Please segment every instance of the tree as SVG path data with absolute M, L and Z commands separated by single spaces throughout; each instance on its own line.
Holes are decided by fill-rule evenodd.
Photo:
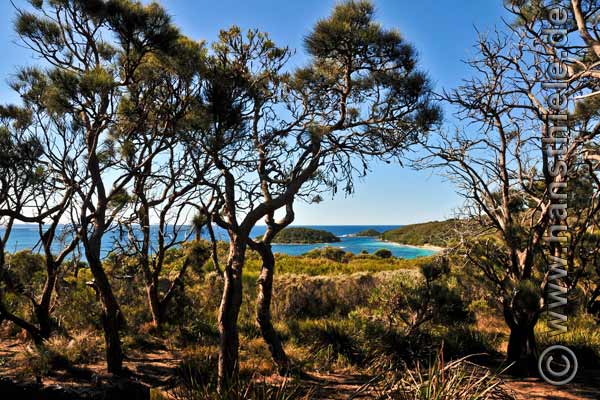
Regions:
M 561 42 L 559 55 L 556 46 L 545 45 L 545 52 L 564 61 L 564 66 L 567 71 L 567 81 L 582 90 L 576 98 L 576 106 L 571 118 L 578 130 L 590 132 L 583 154 L 583 160 L 578 160 L 575 173 L 569 179 L 578 186 L 575 192 L 577 209 L 571 213 L 575 218 L 570 223 L 572 235 L 568 239 L 568 245 L 565 257 L 570 270 L 577 271 L 568 282 L 570 289 L 582 284 L 589 295 L 586 301 L 590 311 L 595 308 L 593 304 L 600 290 L 595 266 L 597 241 L 596 233 L 598 228 L 597 220 L 598 166 L 600 159 L 598 144 L 591 139 L 600 129 L 597 116 L 600 104 L 599 68 L 600 52 L 600 35 L 597 29 L 600 7 L 595 0 L 564 0 L 558 1 L 550 7 L 534 0 L 518 1 L 511 0 L 506 2 L 509 10 L 516 18 L 517 25 L 527 32 L 528 37 L 541 43 L 546 43 L 541 27 L 549 18 L 549 10 L 554 9 L 555 18 L 567 20 L 559 27 L 565 29 L 564 34 L 556 35 L 555 40 Z
M 40 117 L 39 124 L 44 124 L 47 134 L 56 137 L 54 141 L 69 149 L 63 161 L 65 166 L 75 173 L 67 181 L 75 196 L 69 216 L 82 246 L 102 304 L 102 323 L 105 337 L 108 372 L 121 373 L 123 357 L 119 332 L 124 325 L 124 318 L 102 263 L 102 238 L 112 228 L 117 217 L 128 202 L 127 185 L 134 179 L 127 168 L 121 168 L 129 157 L 127 143 L 111 137 L 123 95 L 136 78 L 136 72 L 150 54 L 167 53 L 174 49 L 179 35 L 164 10 L 154 3 L 147 6 L 129 1 L 71 0 L 45 2 L 31 1 L 33 12 L 19 10 L 15 26 L 22 43 L 48 64 L 46 70 L 31 68 L 21 71 L 17 86 L 22 97 L 37 107 Z M 138 126 L 129 126 L 130 131 L 137 131 Z M 52 153 L 56 148 L 46 149 Z
M 598 137 L 598 127 L 585 128 L 593 119 L 585 122 L 574 117 L 568 127 L 570 131 L 568 143 L 552 145 L 552 138 L 560 135 L 546 125 L 548 115 L 559 113 L 547 106 L 543 96 L 550 91 L 543 86 L 547 66 L 554 62 L 554 54 L 538 50 L 539 36 L 534 37 L 529 27 L 517 24 L 513 33 L 496 33 L 490 37 L 481 35 L 478 44 L 479 56 L 467 63 L 476 74 L 456 89 L 443 93 L 442 98 L 457 110 L 457 118 L 467 122 L 455 132 L 445 132 L 437 139 L 426 144 L 431 156 L 425 159 L 427 167 L 442 168 L 465 199 L 464 217 L 470 222 L 461 251 L 468 264 L 476 267 L 498 297 L 510 334 L 507 354 L 509 361 L 516 362 L 518 369 L 535 371 L 537 347 L 533 330 L 545 306 L 543 295 L 550 278 L 557 271 L 546 267 L 563 258 L 562 245 L 551 242 L 547 245 L 545 238 L 558 235 L 552 227 L 569 221 L 570 234 L 563 240 L 571 240 L 571 257 L 578 248 L 576 241 L 583 237 L 591 220 L 585 221 L 587 217 L 597 213 L 597 206 L 577 204 L 569 195 L 569 207 L 576 208 L 567 220 L 554 199 L 561 198 L 564 182 L 581 177 L 585 144 Z M 587 82 L 575 79 L 566 87 L 564 96 L 571 97 L 586 90 Z M 575 273 L 580 264 L 571 261 L 568 273 Z
M 276 361 L 285 366 L 284 352 L 271 325 L 269 312 L 274 263 L 270 242 L 276 233 L 293 221 L 293 203 L 296 198 L 312 200 L 324 189 L 336 193 L 339 185 L 348 193 L 353 192 L 353 178 L 367 173 L 369 162 L 374 159 L 391 160 L 399 158 L 405 150 L 438 121 L 441 112 L 430 103 L 428 79 L 415 68 L 414 51 L 396 31 L 384 30 L 373 21 L 373 6 L 366 2 L 348 2 L 336 7 L 331 17 L 318 23 L 306 40 L 306 47 L 311 59 L 309 66 L 290 73 L 283 72 L 290 54 L 288 48 L 278 48 L 263 34 L 252 31 L 245 36 L 236 28 L 221 33 L 220 40 L 213 47 L 212 63 L 201 101 L 205 123 L 199 128 L 203 153 L 209 155 L 215 168 L 204 183 L 214 189 L 218 206 L 212 216 L 215 222 L 228 232 L 230 239 L 230 254 L 225 270 L 225 286 L 219 315 L 220 347 L 219 376 L 222 385 L 236 373 L 238 357 L 237 318 L 241 301 L 243 267 L 247 245 L 259 251 L 263 260 L 259 283 L 257 319 Z M 251 229 L 262 218 L 267 222 L 268 230 L 260 241 L 250 239 Z M 280 221 L 275 221 L 276 210 L 283 210 L 286 216 Z
M 204 49 L 202 45 L 183 37 L 173 44 L 176 48 L 169 54 L 150 54 L 145 61 L 136 71 L 121 104 L 113 139 L 120 141 L 127 154 L 123 166 L 132 177 L 131 200 L 119 226 L 126 228 L 129 240 L 125 253 L 139 260 L 154 326 L 160 328 L 165 318 L 165 312 L 178 287 L 183 284 L 183 278 L 191 261 L 204 263 L 204 257 L 188 258 L 166 292 L 161 296 L 159 284 L 167 252 L 188 238 L 186 223 L 189 219 L 189 208 L 185 207 L 197 190 L 199 179 L 193 176 L 189 153 L 181 143 L 180 133 L 184 131 L 189 123 L 203 65 Z M 198 245 L 194 248 L 198 256 L 202 246 Z M 202 176 L 204 171 L 199 171 L 197 176 Z M 154 237 L 157 244 L 152 246 Z
M 41 344 L 46 333 L 44 327 L 39 327 L 10 311 L 4 301 L 4 293 L 9 291 L 24 295 L 24 289 L 12 278 L 6 262 L 5 248 L 12 231 L 14 223 L 20 219 L 30 222 L 38 222 L 37 218 L 27 218 L 26 209 L 36 194 L 35 188 L 40 182 L 39 158 L 41 157 L 41 147 L 37 138 L 29 135 L 27 129 L 31 123 L 31 114 L 24 109 L 12 106 L 1 106 L 0 111 L 0 221 L 4 227 L 0 240 L 0 323 L 7 320 L 27 331 L 37 345 Z M 30 295 L 32 302 L 36 304 L 32 294 L 26 293 Z M 52 289 L 48 292 L 51 296 Z

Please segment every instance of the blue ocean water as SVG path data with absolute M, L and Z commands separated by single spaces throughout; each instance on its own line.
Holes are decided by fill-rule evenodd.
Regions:
M 292 255 L 301 255 L 313 249 L 328 246 L 342 247 L 345 251 L 357 254 L 364 250 L 370 253 L 382 248 L 389 249 L 394 256 L 409 259 L 434 254 L 433 250 L 410 247 L 394 243 L 386 242 L 370 237 L 356 237 L 351 235 L 367 229 L 374 229 L 381 232 L 399 227 L 398 225 L 332 225 L 328 226 L 312 225 L 294 225 L 298 227 L 304 227 L 329 231 L 341 239 L 339 243 L 325 244 L 277 244 L 273 245 L 274 252 Z M 37 225 L 18 224 L 14 226 L 6 247 L 6 251 L 13 252 L 25 249 L 32 249 L 39 252 L 39 233 Z M 103 243 L 103 256 L 115 248 L 115 242 L 123 242 L 126 238 L 117 231 L 112 231 L 105 236 Z M 251 233 L 253 237 L 262 235 L 265 231 L 265 226 L 256 226 Z M 215 228 L 215 234 L 219 240 L 228 240 L 227 235 L 225 231 Z M 178 238 L 183 240 L 190 229 L 185 229 L 177 234 Z M 59 250 L 60 245 L 56 243 L 55 250 Z M 0 234 L 5 230 L 0 226 Z M 65 237 L 69 236 L 65 233 Z

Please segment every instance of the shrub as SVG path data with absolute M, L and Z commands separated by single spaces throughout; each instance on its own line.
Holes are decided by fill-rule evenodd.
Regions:
M 483 332 L 463 323 L 462 325 L 456 325 L 451 328 L 446 330 L 439 335 L 439 340 L 444 342 L 444 354 L 448 359 L 462 357 L 475 354 L 498 355 L 497 349 L 503 339 L 502 335 Z
M 421 266 L 421 277 L 417 279 L 407 275 L 400 275 L 395 278 L 383 283 L 374 293 L 369 304 L 373 317 L 386 321 L 389 327 L 393 326 L 405 329 L 408 334 L 419 329 L 421 325 L 431 322 L 445 324 L 455 324 L 459 322 L 473 322 L 473 316 L 468 310 L 467 305 L 462 299 L 457 289 L 452 287 L 448 284 L 447 277 L 449 270 L 446 260 L 442 258 L 437 258 Z
M 392 257 L 392 253 L 390 250 L 386 249 L 378 249 L 378 250 L 374 252 L 374 254 L 375 256 L 380 258 L 387 259 Z
M 376 285 L 379 278 L 371 274 L 359 273 L 358 274 L 335 276 L 317 276 L 311 277 L 300 275 L 289 275 L 283 276 L 276 280 L 274 285 L 273 312 L 276 318 L 284 319 L 305 318 L 318 318 L 333 315 L 346 315 L 360 305 L 366 303 Z
M 52 360 L 54 355 L 51 351 L 44 347 L 36 348 L 31 346 L 27 346 L 24 351 L 20 352 L 15 358 L 15 362 L 23 368 L 23 372 L 29 375 L 27 378 L 34 376 L 38 382 L 42 382 L 43 377 L 47 376 L 52 369 Z
M 327 246 L 326 247 L 314 249 L 305 254 L 306 257 L 311 258 L 325 258 L 334 261 L 341 262 L 345 260 L 346 252 L 340 248 Z
M 328 364 L 341 360 L 353 364 L 360 364 L 365 360 L 365 356 L 358 340 L 358 336 L 354 330 L 350 321 L 314 320 L 298 322 L 291 322 L 290 330 L 297 332 L 296 340 L 302 344 L 309 345 L 314 357 L 322 361 L 318 364 L 322 367 L 324 362 Z
M 103 354 L 104 340 L 96 333 L 92 331 L 82 331 L 77 333 L 70 339 L 63 336 L 54 336 L 45 342 L 47 349 L 54 354 L 59 354 L 72 364 L 86 364 L 98 361 L 102 358 Z

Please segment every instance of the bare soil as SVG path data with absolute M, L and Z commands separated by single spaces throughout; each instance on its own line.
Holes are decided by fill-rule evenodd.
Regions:
M 133 351 L 124 363 L 129 373 L 127 377 L 117 379 L 106 373 L 102 362 L 74 367 L 55 369 L 48 376 L 43 378 L 41 387 L 80 392 L 88 394 L 114 388 L 128 387 L 124 382 L 133 382 L 147 388 L 147 392 L 153 391 L 162 393 L 165 398 L 169 398 L 168 392 L 174 383 L 173 376 L 181 358 L 177 352 L 163 349 L 151 349 L 144 351 Z M 559 388 L 548 384 L 537 378 L 517 379 L 505 376 L 507 386 L 516 393 L 518 400 L 600 400 L 600 371 L 583 371 L 573 383 Z M 301 385 L 312 388 L 311 398 L 335 400 L 350 399 L 367 399 L 374 398 L 373 377 L 344 371 L 321 373 L 306 371 L 300 380 Z M 16 356 L 25 350 L 28 344 L 15 339 L 1 339 L 0 344 L 0 378 L 6 381 L 20 382 L 26 385 L 36 385 L 35 379 L 30 378 L 28 383 L 24 378 L 23 367 L 14 362 Z M 269 379 L 274 383 L 283 378 L 274 375 Z M 2 388 L 0 384 L 0 398 L 5 399 Z M 134 400 L 135 396 L 128 394 L 127 400 Z

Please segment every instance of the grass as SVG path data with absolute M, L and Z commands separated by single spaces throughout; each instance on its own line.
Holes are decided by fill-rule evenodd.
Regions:
M 585 368 L 597 368 L 600 363 L 600 331 L 598 328 L 598 323 L 592 316 L 581 315 L 569 320 L 567 332 L 559 335 L 553 335 L 549 332 L 545 321 L 541 321 L 536 328 L 539 348 L 542 350 L 547 347 L 554 345 L 561 345 L 569 347 L 575 354 L 580 365 Z
M 506 326 L 492 303 L 475 292 L 462 293 L 464 305 L 478 318 L 462 323 L 446 323 L 437 315 L 409 335 L 401 324 L 392 324 L 384 317 L 392 313 L 387 302 L 373 302 L 375 293 L 387 299 L 400 289 L 392 284 L 399 280 L 416 284 L 422 280 L 420 269 L 432 261 L 430 257 L 411 260 L 383 259 L 370 255 L 346 254 L 338 261 L 323 257 L 297 257 L 278 254 L 272 308 L 273 321 L 296 370 L 377 376 L 381 379 L 368 390 L 379 390 L 380 399 L 507 399 L 497 375 L 473 364 L 483 358 L 463 358 L 474 353 L 485 353 L 498 358 L 507 337 Z M 239 318 L 240 348 L 240 376 L 229 393 L 215 394 L 218 343 L 217 318 L 223 283 L 208 267 L 193 269 L 186 277 L 185 291 L 175 297 L 163 331 L 152 330 L 143 287 L 136 281 L 115 280 L 115 288 L 128 322 L 123 338 L 125 352 L 134 354 L 160 348 L 183 358 L 173 378 L 178 382 L 171 395 L 181 400 L 250 398 L 255 399 L 311 399 L 307 385 L 290 377 L 273 380 L 277 370 L 255 322 L 256 281 L 261 259 L 250 251 L 244 273 L 244 297 Z M 42 351 L 31 348 L 14 359 L 25 373 L 39 380 L 52 372 L 56 353 L 71 365 L 94 364 L 100 368 L 103 362 L 103 339 L 96 318 L 91 318 L 84 313 L 97 313 L 93 290 L 84 285 L 89 276 L 84 268 L 78 277 L 67 276 L 61 282 L 59 302 L 75 303 L 73 308 L 60 308 L 56 315 L 62 330 L 50 339 Z M 539 330 L 540 347 L 559 341 L 575 350 L 584 366 L 596 366 L 600 357 L 600 334 L 595 320 L 589 317 L 570 320 L 569 333 L 555 339 Z M 454 288 L 459 289 L 460 274 L 447 281 Z M 5 335 L 14 336 L 14 331 L 5 327 Z M 433 312 L 442 313 L 440 307 L 433 307 Z M 166 273 L 177 271 L 167 266 Z M 484 392 L 483 385 L 494 389 Z M 443 351 L 436 355 L 443 342 Z M 408 305 L 418 310 L 418 304 Z M 9 360 L 5 369 L 13 366 Z
M 470 362 L 468 356 L 446 363 L 441 350 L 433 361 L 427 366 L 418 365 L 413 369 L 409 369 L 398 375 L 394 370 L 384 378 L 384 382 L 379 390 L 378 399 L 411 400 L 511 400 L 515 399 L 514 395 L 506 389 L 498 373 L 494 373 L 488 369 Z

